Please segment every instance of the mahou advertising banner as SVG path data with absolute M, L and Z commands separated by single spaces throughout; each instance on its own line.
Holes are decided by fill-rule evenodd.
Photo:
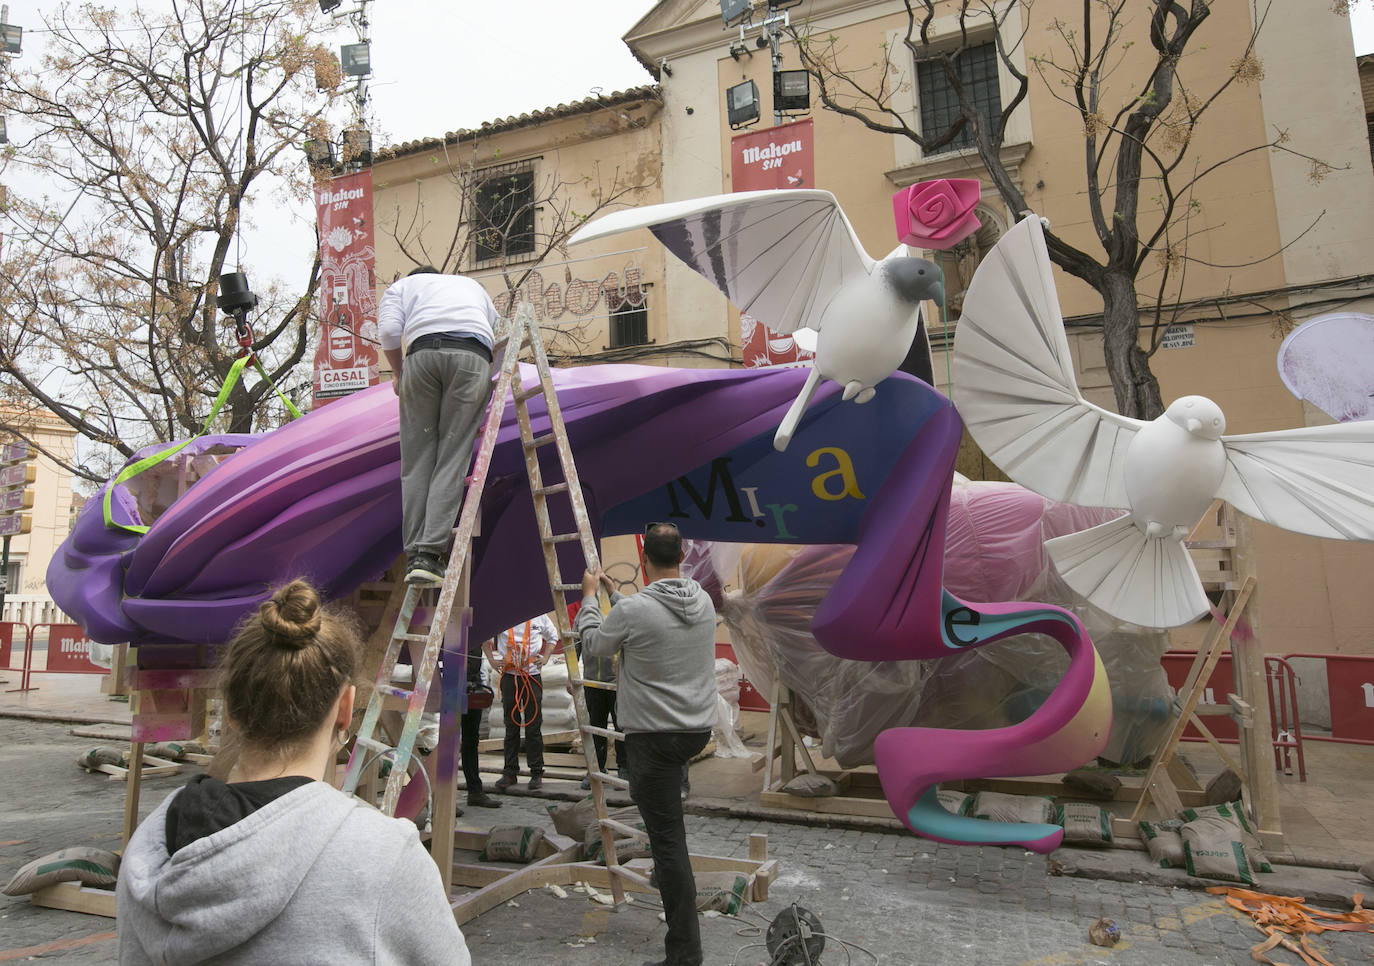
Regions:
M 314 359 L 313 400 L 314 405 L 375 385 L 379 381 L 377 313 L 374 278 L 375 253 L 372 220 L 372 182 L 370 169 L 335 178 L 326 186 L 318 186 L 315 191 L 322 256 L 320 295 L 321 335 Z
M 814 187 L 813 120 L 801 121 L 737 135 L 731 139 L 732 184 L 735 191 Z M 750 315 L 741 313 L 742 364 L 748 368 L 796 365 L 813 358 L 813 353 L 800 348 L 790 335 L 778 335 Z

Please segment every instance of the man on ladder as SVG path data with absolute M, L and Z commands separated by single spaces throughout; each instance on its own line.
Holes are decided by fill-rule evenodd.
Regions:
M 703 959 L 696 905 L 696 889 L 686 837 L 681 793 L 682 768 L 708 744 L 716 717 L 715 650 L 715 612 L 709 597 L 695 580 L 681 577 L 682 539 L 674 524 L 650 523 L 645 532 L 642 554 L 646 583 L 644 590 L 630 597 L 611 592 L 612 608 L 603 621 L 596 599 L 597 585 L 613 590 L 603 571 L 587 571 L 582 580 L 583 600 L 574 625 L 588 657 L 620 656 L 617 720 L 625 735 L 631 795 L 645 824 L 668 929 L 665 939 L 666 966 L 701 966 Z
M 399 398 L 403 533 L 407 584 L 435 587 L 442 583 L 452 530 L 460 508 L 473 444 L 491 392 L 492 351 L 497 313 L 488 293 L 475 281 L 464 276 L 440 274 L 433 266 L 420 266 L 387 288 L 378 307 L 379 341 L 394 374 L 393 388 Z
M 490 666 L 499 674 L 504 727 L 504 760 L 502 777 L 495 783 L 495 790 L 503 792 L 515 784 L 519 773 L 519 753 L 522 727 L 524 731 L 526 760 L 530 772 L 529 791 L 541 788 L 544 769 L 542 731 L 542 669 L 552 656 L 559 639 L 559 632 L 547 615 L 541 615 L 499 634 L 494 643 L 490 640 L 482 646 Z

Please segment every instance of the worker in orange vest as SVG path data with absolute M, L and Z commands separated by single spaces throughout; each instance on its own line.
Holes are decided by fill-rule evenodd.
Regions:
M 495 790 L 503 792 L 516 784 L 519 768 L 520 732 L 524 728 L 526 759 L 530 772 L 529 791 L 541 788 L 544 769 L 542 731 L 542 668 L 550 659 L 559 640 L 558 630 L 547 615 L 540 615 L 499 634 L 495 640 L 484 643 L 483 651 L 492 669 L 499 674 L 504 726 L 504 760 L 502 777 L 494 784 Z

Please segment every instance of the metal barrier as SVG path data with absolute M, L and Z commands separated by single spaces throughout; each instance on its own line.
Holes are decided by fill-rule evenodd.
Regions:
M 1301 742 L 1313 736 L 1302 734 L 1296 687 L 1299 679 L 1284 657 L 1266 656 L 1265 663 L 1272 741 L 1276 767 L 1288 774 L 1292 773 L 1292 757 L 1296 754 L 1300 781 L 1305 782 L 1305 760 Z M 1225 706 L 1227 694 L 1236 691 L 1230 654 L 1223 654 L 1205 686 L 1205 703 Z M 1172 650 L 1165 653 L 1162 663 L 1175 694 L 1183 684 L 1197 652 Z M 1234 720 L 1227 714 L 1207 718 L 1207 727 L 1218 741 L 1225 744 L 1239 744 L 1238 730 Z M 1188 741 L 1204 741 L 1203 735 L 1190 725 L 1180 739 Z
M 67 623 L 38 623 L 26 628 L 25 652 L 20 687 L 10 691 L 24 691 L 37 690 L 30 682 L 33 674 L 88 674 L 101 675 L 109 673 L 108 669 L 92 663 L 90 659 L 91 641 L 87 638 L 79 625 Z M 40 670 L 33 667 L 34 644 L 39 628 L 47 628 L 46 666 Z M 11 621 L 11 628 L 24 625 Z
M 1313 659 L 1325 661 L 1331 725 L 1331 736 L 1305 734 L 1306 740 L 1324 741 L 1368 745 L 1374 745 L 1374 656 L 1296 652 L 1283 655 L 1285 661 L 1293 659 Z
M 15 627 L 26 626 L 15 622 L 0 622 L 0 672 L 11 670 L 10 664 L 12 657 L 12 646 Z M 25 629 L 27 635 L 27 627 Z

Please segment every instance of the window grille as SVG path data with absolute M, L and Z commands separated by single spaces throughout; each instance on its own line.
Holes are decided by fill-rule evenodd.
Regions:
M 476 262 L 484 263 L 504 256 L 508 258 L 530 255 L 535 252 L 535 222 L 534 173 L 531 167 L 516 168 L 504 166 L 476 173 L 478 180 L 474 195 L 473 214 L 474 257 Z
M 626 300 L 612 301 L 608 295 L 608 305 L 615 306 L 611 309 L 609 332 L 609 348 L 615 348 L 648 344 L 647 311 L 647 300 L 642 298 L 637 306 Z
M 963 50 L 956 58 L 956 69 L 961 82 L 970 95 L 984 124 L 991 130 L 1001 113 L 1000 94 L 995 43 L 991 42 Z M 942 65 L 938 62 L 922 62 L 917 64 L 917 74 L 921 132 L 927 138 L 934 139 L 944 133 L 960 115 L 958 96 L 949 83 Z M 974 139 L 971 125 L 967 125 L 950 143 L 925 153 L 929 155 L 973 147 Z

